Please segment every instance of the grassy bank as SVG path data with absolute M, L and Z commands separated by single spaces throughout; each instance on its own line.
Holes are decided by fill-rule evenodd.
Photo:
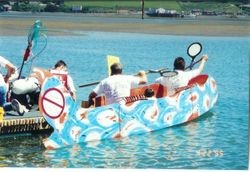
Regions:
M 35 20 L 40 19 L 44 24 L 48 30 L 48 35 L 73 35 L 84 34 L 84 31 L 92 31 L 115 32 L 145 33 L 171 35 L 184 35 L 219 36 L 250 36 L 250 20 L 228 19 L 220 19 L 211 17 L 207 18 L 186 19 L 163 19 L 163 18 L 155 20 L 154 18 L 148 18 L 141 20 L 139 15 L 127 17 L 116 15 L 107 16 L 109 15 L 107 14 L 100 16 L 87 16 L 83 14 L 47 13 L 49 14 L 41 13 L 35 14 L 30 13 L 26 14 L 7 14 L 6 16 L 0 15 L 0 22 L 1 26 L 0 35 L 26 35 L 29 28 L 34 22 Z
M 144 6 L 146 10 L 150 8 L 160 8 L 171 9 L 179 11 L 185 11 L 187 12 L 192 10 L 193 9 L 207 10 L 219 12 L 232 13 L 236 13 L 240 11 L 242 11 L 241 10 L 234 1 L 225 3 L 213 1 L 200 1 L 196 2 L 192 1 L 164 0 L 154 0 L 156 1 L 145 0 L 144 2 Z M 97 8 L 118 9 L 135 9 L 140 10 L 141 8 L 141 1 L 139 0 L 114 0 L 96 1 L 86 0 L 82 1 L 72 0 L 68 0 L 64 2 L 67 7 L 77 6 L 75 5 L 82 6 L 85 8 L 94 8 L 99 9 Z
M 121 1 L 109 0 L 111 1 L 105 0 L 107 1 L 65 1 L 65 4 L 66 6 L 81 5 L 84 7 L 94 7 L 113 8 L 118 8 L 116 7 L 125 8 L 135 8 L 140 9 L 141 7 L 141 1 L 131 1 L 127 0 Z M 177 1 L 145 1 L 145 8 L 160 8 L 158 7 L 173 9 L 180 9 L 180 3 Z

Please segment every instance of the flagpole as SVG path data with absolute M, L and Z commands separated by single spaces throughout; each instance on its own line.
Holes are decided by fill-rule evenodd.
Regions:
M 144 0 L 141 0 L 141 3 L 142 7 L 141 8 L 142 14 L 141 18 L 144 19 Z

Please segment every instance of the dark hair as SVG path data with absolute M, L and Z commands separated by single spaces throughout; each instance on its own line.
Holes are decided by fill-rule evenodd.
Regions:
M 111 70 L 111 75 L 120 74 L 122 73 L 122 65 L 119 63 L 115 63 L 113 64 L 112 64 L 110 68 Z
M 185 62 L 184 58 L 180 57 L 177 57 L 174 62 L 174 70 L 184 70 L 185 68 Z
M 60 60 L 55 64 L 54 68 L 60 67 L 63 66 L 67 67 L 66 63 L 62 60 Z
M 150 97 L 154 96 L 154 90 L 151 88 L 147 88 L 146 90 L 145 88 L 144 95 L 146 97 Z

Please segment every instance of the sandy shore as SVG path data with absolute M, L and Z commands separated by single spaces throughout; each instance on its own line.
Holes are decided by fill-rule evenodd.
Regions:
M 49 35 L 71 35 L 84 34 L 84 31 L 93 31 L 116 32 L 124 32 L 147 33 L 153 34 L 176 35 L 191 35 L 214 36 L 250 36 L 250 17 L 233 18 L 225 17 L 201 17 L 191 18 L 185 17 L 181 19 L 165 18 L 152 18 L 145 16 L 145 20 L 142 20 L 140 15 L 132 15 L 96 14 L 75 14 L 53 13 L 38 13 L 34 14 L 28 13 L 0 13 L 0 36 L 7 35 L 26 35 L 28 30 L 35 20 L 41 20 L 46 27 Z

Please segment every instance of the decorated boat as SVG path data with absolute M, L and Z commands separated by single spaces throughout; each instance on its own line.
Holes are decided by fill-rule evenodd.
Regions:
M 49 74 L 41 74 L 43 82 L 39 99 L 39 105 L 40 111 L 46 120 L 54 129 L 53 133 L 48 138 L 44 140 L 44 146 L 48 149 L 54 149 L 78 143 L 107 139 L 127 137 L 133 135 L 150 132 L 188 122 L 197 118 L 207 112 L 213 107 L 217 100 L 218 94 L 216 81 L 212 76 L 206 75 L 200 75 L 190 80 L 187 86 L 177 89 L 174 95 L 169 95 L 166 87 L 156 83 L 137 88 L 131 89 L 131 96 L 124 98 L 122 103 L 116 103 L 108 105 L 105 104 L 105 97 L 102 96 L 95 99 L 95 106 L 90 108 L 84 107 L 74 101 L 70 94 L 58 78 Z M 191 45 L 194 49 L 189 48 L 188 53 L 192 58 L 192 62 L 190 68 L 194 65 L 194 59 L 201 50 L 201 46 L 196 43 Z M 171 77 L 174 72 L 161 72 L 167 77 Z

